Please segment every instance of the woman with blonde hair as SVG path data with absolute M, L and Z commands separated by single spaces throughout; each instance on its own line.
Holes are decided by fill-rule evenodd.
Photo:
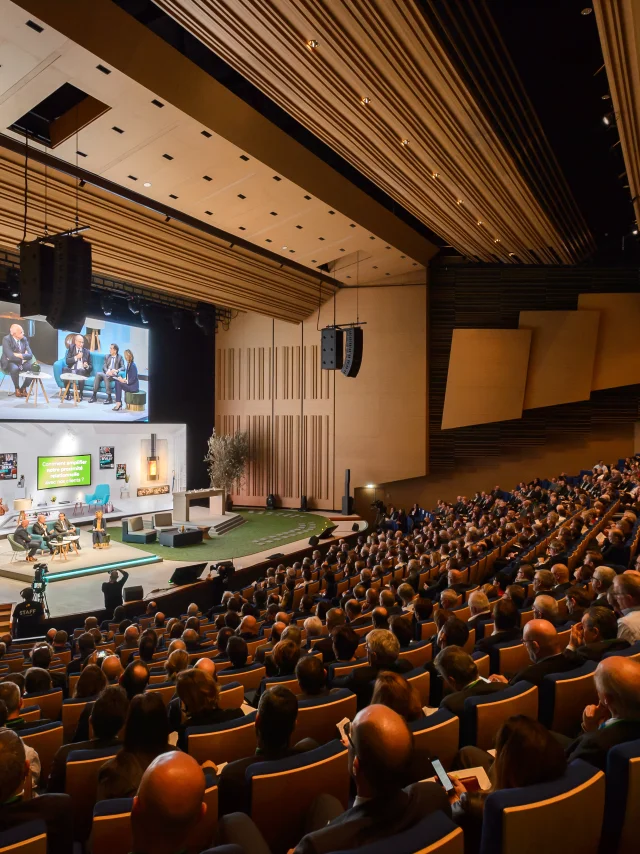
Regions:
M 116 404 L 113 408 L 114 411 L 122 411 L 122 396 L 123 392 L 130 392 L 134 393 L 139 391 L 138 369 L 134 361 L 134 356 L 131 350 L 125 349 L 124 355 L 126 366 L 125 373 L 125 377 L 116 376 L 115 390 Z
M 103 509 L 96 509 L 92 531 L 93 544 L 93 548 L 99 548 L 107 544 L 107 535 L 105 522 L 103 516 Z

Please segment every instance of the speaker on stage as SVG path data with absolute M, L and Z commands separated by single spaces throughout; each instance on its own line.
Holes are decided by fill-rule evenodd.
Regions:
M 207 562 L 177 567 L 169 580 L 169 584 L 171 584 L 179 586 L 196 582 L 204 570 L 207 566 Z
M 286 557 L 284 553 L 275 553 L 269 556 L 268 556 L 267 560 L 273 560 L 282 558 Z
M 47 322 L 56 329 L 62 329 L 74 332 L 80 332 L 86 321 L 88 299 L 91 289 L 91 274 L 92 270 L 91 253 L 91 245 L 81 237 L 66 236 L 56 239 L 54 250 L 53 285 L 47 318 Z
M 276 509 L 276 499 L 274 494 L 270 493 L 267 497 L 266 502 L 266 508 L 270 510 L 272 510 Z
M 353 523 L 352 527 L 352 531 L 355 532 L 359 531 L 360 529 L 359 523 L 355 522 L 357 523 Z
M 334 327 L 328 327 L 321 330 L 321 368 L 324 370 L 339 370 L 343 365 L 343 345 L 344 335 L 342 330 Z
M 40 314 L 47 314 L 49 306 L 50 296 L 53 288 L 54 250 L 52 246 L 36 241 L 20 243 L 20 316 L 25 317 Z
M 342 516 L 351 515 L 353 510 L 353 500 L 350 494 L 350 469 L 345 469 L 345 481 L 344 494 L 342 498 Z
M 363 331 L 361 327 L 349 327 L 346 332 L 346 343 L 344 363 L 342 367 L 342 373 L 348 377 L 356 377 L 360 369 L 363 352 Z
M 308 507 L 307 496 L 302 494 L 301 498 L 300 511 L 302 512 L 306 512 L 308 511 Z
M 309 538 L 308 544 L 311 546 L 316 547 L 319 543 L 319 537 L 314 535 Z
M 319 539 L 326 539 L 330 538 L 335 530 L 339 526 L 335 525 L 331 525 L 324 530 L 319 536 Z
M 143 588 L 141 585 L 125 587 L 123 591 L 123 596 L 124 602 L 138 601 L 143 599 Z

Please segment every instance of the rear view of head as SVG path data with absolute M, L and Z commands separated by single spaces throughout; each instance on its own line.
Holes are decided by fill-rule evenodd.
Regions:
M 128 707 L 127 695 L 121 687 L 113 685 L 105 688 L 95 702 L 91 714 L 91 720 L 95 737 L 106 739 L 115 737 L 125 723 Z
M 423 715 L 419 693 L 415 687 L 402 676 L 391 671 L 381 671 L 376 680 L 372 697 L 372 704 L 381 704 L 395 711 L 406 721 L 415 721 Z
M 294 693 L 284 686 L 277 685 L 265 691 L 260 698 L 255 724 L 259 747 L 269 750 L 278 750 L 288 747 L 292 735 L 294 730 L 298 712 L 298 702 Z
M 391 796 L 406 784 L 407 776 L 413 750 L 413 738 L 404 719 L 389 707 L 377 704 L 368 706 L 357 714 L 351 728 L 351 743 L 349 751 L 350 769 L 356 783 L 357 792 L 360 797 L 370 797 Z
M 537 784 L 557 779 L 566 771 L 566 760 L 563 748 L 548 730 L 539 722 L 523 715 L 518 715 L 507 719 L 498 731 L 496 738 L 496 757 L 494 769 L 495 788 L 515 788 Z
M 149 681 L 149 670 L 143 662 L 135 661 L 129 664 L 120 678 L 120 684 L 125 691 L 129 699 L 136 695 L 144 692 Z
M 295 669 L 295 673 L 300 687 L 305 694 L 314 696 L 322 693 L 326 685 L 326 676 L 323 662 L 317 657 L 313 655 L 307 655 L 299 659 Z

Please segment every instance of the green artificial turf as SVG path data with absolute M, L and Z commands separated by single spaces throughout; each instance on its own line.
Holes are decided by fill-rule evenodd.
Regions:
M 330 520 L 322 516 L 291 510 L 243 510 L 236 511 L 247 520 L 244 524 L 222 535 L 195 545 L 173 548 L 154 543 L 150 544 L 125 543 L 127 545 L 145 552 L 152 553 L 166 559 L 199 562 L 235 558 L 267 550 L 277 552 L 280 546 L 294 541 L 306 539 L 321 532 L 331 524 Z M 108 531 L 113 541 L 121 542 L 121 525 L 108 525 Z

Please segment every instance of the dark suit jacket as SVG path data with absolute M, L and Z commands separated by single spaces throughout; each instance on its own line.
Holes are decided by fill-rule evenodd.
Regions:
M 95 739 L 82 742 L 72 743 L 62 745 L 55 754 L 48 781 L 47 788 L 49 792 L 64 792 L 66 780 L 66 763 L 69 753 L 76 750 L 99 750 L 110 747 L 115 747 L 121 744 L 119 738 L 105 739 Z
M 477 623 L 481 621 L 492 621 L 492 614 L 490 610 L 478 614 L 471 617 L 467 620 L 467 625 L 470 631 L 473 628 L 477 628 Z
M 124 360 L 122 356 L 118 353 L 114 358 L 114 370 L 119 371 L 124 368 Z M 110 353 L 105 356 L 102 371 L 104 374 L 109 369 L 109 365 L 112 357 Z
M 76 362 L 76 349 L 75 344 L 67 350 L 65 356 L 65 362 L 68 369 L 72 370 L 78 364 L 77 373 L 91 372 L 92 368 L 92 358 L 90 350 L 84 346 L 82 350 L 82 362 Z M 86 370 L 84 367 L 85 361 L 89 366 Z
M 324 854 L 328 852 L 356 849 L 402 832 L 410 828 L 430 813 L 441 810 L 450 817 L 451 812 L 447 797 L 443 788 L 436 783 L 425 782 L 415 784 L 389 797 L 379 797 L 347 810 L 324 827 L 305 836 L 295 848 L 295 854 Z
M 464 702 L 468 697 L 488 695 L 504 689 L 504 684 L 498 683 L 487 683 L 482 680 L 460 691 L 446 695 L 441 701 L 440 706 L 446 708 L 451 712 L 461 718 L 463 712 Z
M 28 547 L 33 542 L 32 538 L 27 529 L 20 525 L 15 531 L 13 535 L 15 542 L 23 546 Z
M 27 338 L 25 337 L 16 342 L 9 333 L 2 340 L 2 354 L 0 360 L 0 366 L 4 372 L 10 363 L 20 367 L 32 358 L 32 354 L 29 343 Z M 24 353 L 28 358 L 24 360 L 17 358 L 16 353 Z
M 0 832 L 8 830 L 33 821 L 43 820 L 47 829 L 47 854 L 72 854 L 73 846 L 73 825 L 71 797 L 65 794 L 46 794 L 26 801 L 18 801 L 14 803 L 2 805 L 0 809 Z
M 46 524 L 42 525 L 36 521 L 32 527 L 33 533 L 41 537 L 46 538 L 51 535 L 47 528 Z
M 559 600 L 564 598 L 567 589 L 572 586 L 572 582 L 568 582 L 561 584 L 557 585 L 551 590 L 550 594 L 554 599 Z
M 498 644 L 510 641 L 520 640 L 522 636 L 522 630 L 516 627 L 511 629 L 501 631 L 496 634 L 492 634 L 477 641 L 473 650 L 478 652 L 488 653 L 492 647 Z
M 324 637 L 315 644 L 313 648 L 314 652 L 321 651 L 323 656 L 323 663 L 328 663 L 335 662 L 336 660 L 331 637 Z
M 347 688 L 357 695 L 357 707 L 358 711 L 370 704 L 374 686 L 379 670 L 369 665 L 356 668 L 347 676 L 333 680 L 332 687 Z M 413 668 L 407 660 L 399 659 L 390 667 L 386 667 L 381 669 L 390 670 L 402 674 L 407 672 Z
M 610 748 L 625 742 L 640 739 L 640 721 L 621 720 L 590 733 L 582 733 L 566 750 L 567 760 L 581 759 L 604 771 L 606 770 L 607 754 Z
M 564 655 L 574 661 L 574 666 L 579 667 L 586 661 L 590 661 L 599 662 L 609 652 L 627 649 L 630 645 L 628 641 L 621 639 L 616 638 L 608 640 L 604 640 L 597 642 L 582 645 L 576 651 L 565 650 Z
M 609 543 L 603 545 L 602 552 L 604 564 L 609 566 L 614 565 L 628 567 L 630 559 L 630 548 L 627 546 L 616 546 Z
M 552 674 L 566 672 L 576 667 L 575 661 L 571 660 L 562 653 L 548 657 L 523 669 L 510 680 L 509 684 L 514 684 L 520 681 L 527 681 L 540 687 L 545 676 Z

